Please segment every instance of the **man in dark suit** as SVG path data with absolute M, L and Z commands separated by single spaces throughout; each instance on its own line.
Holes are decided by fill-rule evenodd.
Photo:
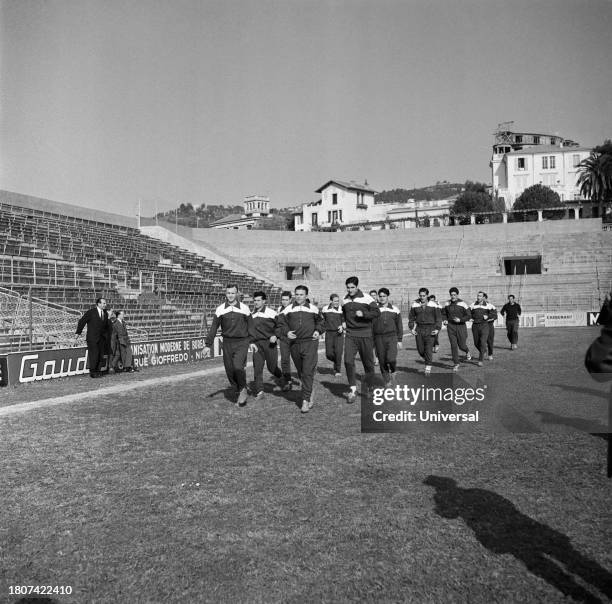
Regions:
M 95 378 L 103 375 L 100 369 L 104 364 L 104 356 L 107 352 L 107 336 L 110 326 L 108 315 L 106 308 L 106 301 L 103 297 L 96 300 L 96 306 L 86 311 L 77 324 L 75 341 L 80 336 L 86 324 L 87 330 L 86 339 L 88 351 L 90 377 Z

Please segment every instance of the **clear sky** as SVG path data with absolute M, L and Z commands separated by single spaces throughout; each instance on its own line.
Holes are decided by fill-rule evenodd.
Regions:
M 331 178 L 364 181 L 377 190 L 428 185 L 439 181 L 490 180 L 489 161 L 496 124 L 513 119 L 518 130 L 560 134 L 590 147 L 612 136 L 612 1 L 590 0 L 1 0 L 0 188 L 69 203 L 132 215 L 140 198 L 145 216 L 175 206 L 177 202 L 235 204 L 248 195 L 269 194 L 273 206 L 282 207 L 316 200 L 315 190 Z

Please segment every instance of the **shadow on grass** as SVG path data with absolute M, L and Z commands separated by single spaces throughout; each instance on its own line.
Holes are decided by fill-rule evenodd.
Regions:
M 612 575 L 604 568 L 575 549 L 567 536 L 523 514 L 507 499 L 493 492 L 478 488 L 466 489 L 458 487 L 455 480 L 447 477 L 430 475 L 424 480 L 424 484 L 435 488 L 435 511 L 440 517 L 450 519 L 462 519 L 474 533 L 477 540 L 490 551 L 496 554 L 510 554 L 525 565 L 528 570 L 565 595 L 582 602 L 602 602 L 597 596 L 580 585 L 572 574 L 612 599 Z
M 333 367 L 325 367 L 317 366 L 316 372 L 320 375 L 334 375 L 335 371 Z
M 562 384 L 550 384 L 550 386 L 562 389 L 567 391 L 572 392 L 589 395 L 606 399 L 608 398 L 608 392 L 600 390 L 591 388 L 578 387 L 570 385 Z
M 209 398 L 213 398 L 223 393 L 225 400 L 235 404 L 238 394 L 235 388 L 230 387 L 226 387 L 213 392 L 207 395 Z
M 541 422 L 545 424 L 555 424 L 568 426 L 587 433 L 606 439 L 609 428 L 606 424 L 593 420 L 586 419 L 578 417 L 567 417 L 544 411 L 535 411 L 535 413 L 541 417 Z
M 327 389 L 332 396 L 340 398 L 344 398 L 346 393 L 349 391 L 349 386 L 345 383 L 334 382 L 326 381 L 322 381 L 318 384 L 323 388 Z

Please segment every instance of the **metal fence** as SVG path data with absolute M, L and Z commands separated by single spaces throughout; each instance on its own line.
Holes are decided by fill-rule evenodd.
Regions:
M 61 348 L 73 346 L 77 322 L 81 316 L 80 312 L 27 295 L 23 295 L 8 289 L 0 287 L 0 352 L 10 352 L 26 350 L 39 350 Z M 130 327 L 130 338 L 132 342 L 146 341 L 148 337 L 146 330 Z

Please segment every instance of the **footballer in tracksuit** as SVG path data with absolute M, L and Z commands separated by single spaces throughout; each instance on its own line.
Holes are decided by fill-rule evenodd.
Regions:
M 340 300 L 338 294 L 332 294 L 330 297 L 330 304 L 322 309 L 322 314 L 324 321 L 325 338 L 326 358 L 333 363 L 334 371 L 336 377 L 341 376 L 341 369 L 344 346 L 343 321 L 343 314 L 340 305 Z
M 209 356 L 214 339 L 220 326 L 223 339 L 222 346 L 225 371 L 231 386 L 239 392 L 237 403 L 241 406 L 246 404 L 248 396 L 246 370 L 247 355 L 249 350 L 256 351 L 256 345 L 252 343 L 253 337 L 253 326 L 250 309 L 244 304 L 237 300 L 237 287 L 229 284 L 226 288 L 226 302 L 218 306 L 215 312 L 212 324 L 206 337 L 204 353 L 205 358 Z
M 472 332 L 475 345 L 479 352 L 479 358 L 478 365 L 482 367 L 484 358 L 487 352 L 487 341 L 490 325 L 489 320 L 491 312 L 496 314 L 495 307 L 486 301 L 484 292 L 480 291 L 477 295 L 477 299 L 469 308 L 472 319 Z
M 380 316 L 380 310 L 376 301 L 368 294 L 364 294 L 358 287 L 358 278 L 353 276 L 346 280 L 347 293 L 342 302 L 342 307 L 345 330 L 345 367 L 350 390 L 347 397 L 348 403 L 353 403 L 356 399 L 356 382 L 355 359 L 358 352 L 362 362 L 367 382 L 371 384 L 374 377 L 374 362 L 372 326 L 372 322 Z
M 493 356 L 495 332 L 495 326 L 494 324 L 498 316 L 496 307 L 493 305 L 494 312 L 490 312 L 488 320 L 489 324 L 489 330 L 487 338 L 487 345 L 488 359 L 493 361 Z M 487 294 L 485 292 L 484 297 L 485 301 L 489 302 Z
M 282 387 L 283 391 L 290 391 L 292 387 L 291 368 L 291 358 L 290 354 L 289 343 L 286 337 L 280 336 L 278 339 L 280 351 L 281 370 L 283 375 L 283 379 L 284 383 Z M 288 291 L 283 291 L 281 295 L 281 304 L 277 310 L 277 314 L 279 314 L 292 302 L 292 294 Z
M 285 308 L 278 316 L 277 334 L 288 338 L 290 349 L 290 353 L 302 385 L 302 400 L 301 409 L 302 413 L 307 413 L 312 407 L 314 402 L 312 396 L 314 378 L 318 357 L 318 348 L 319 338 L 323 328 L 323 319 L 317 306 L 307 301 L 308 290 L 307 286 L 297 286 L 295 290 L 294 302 Z
M 507 337 L 511 345 L 511 349 L 516 349 L 518 346 L 518 338 L 519 318 L 522 312 L 519 304 L 515 302 L 515 295 L 508 295 L 508 302 L 501 308 L 501 315 L 505 317 Z
M 376 352 L 378 357 L 381 371 L 385 383 L 392 381 L 395 377 L 398 349 L 402 348 L 403 332 L 403 327 L 400 309 L 394 306 L 388 301 L 390 291 L 386 288 L 380 288 L 378 293 L 380 316 L 374 320 L 372 325 Z
M 425 360 L 425 375 L 431 374 L 432 355 L 435 337 L 441 329 L 442 321 L 441 311 L 437 302 L 427 300 L 429 292 L 427 288 L 421 288 L 419 291 L 419 298 L 412 303 L 409 315 L 409 328 L 416 337 L 416 344 L 418 353 Z
M 437 353 L 439 349 L 439 332 L 434 336 L 433 351 L 435 353 Z M 440 304 L 438 303 L 435 295 L 429 295 L 428 297 L 428 301 L 432 301 L 436 303 L 442 312 L 442 308 Z
M 459 350 L 466 353 L 465 360 L 469 361 L 471 358 L 467 342 L 467 331 L 466 322 L 472 319 L 468 304 L 459 298 L 459 291 L 456 287 L 452 287 L 449 291 L 450 297 L 442 310 L 442 314 L 444 321 L 447 326 L 447 333 L 451 347 L 451 351 L 453 362 L 453 371 L 458 371 L 459 365 Z
M 264 364 L 270 373 L 279 380 L 282 376 L 282 372 L 278 367 L 278 357 L 276 327 L 277 329 L 277 312 L 266 306 L 267 295 L 262 290 L 253 293 L 254 309 L 252 314 L 253 328 L 253 341 L 257 347 L 257 351 L 253 353 L 254 380 L 256 397 L 260 398 L 264 395 L 263 382 L 263 376 Z

